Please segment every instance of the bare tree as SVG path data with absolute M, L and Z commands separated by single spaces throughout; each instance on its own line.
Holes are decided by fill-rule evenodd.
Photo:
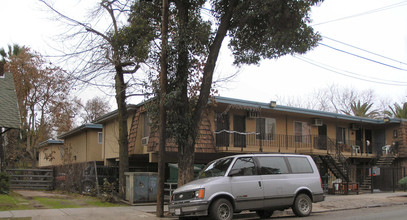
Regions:
M 83 121 L 83 123 L 90 123 L 94 121 L 97 118 L 109 112 L 110 110 L 109 102 L 105 100 L 104 100 L 100 97 L 94 97 L 86 102 L 86 104 L 82 106 L 84 112 L 80 115 Z
M 291 106 L 337 113 L 342 113 L 350 115 L 374 117 L 384 116 L 388 108 L 390 102 L 388 99 L 378 100 L 373 90 L 358 90 L 352 87 L 343 87 L 333 84 L 326 87 L 318 89 L 311 93 L 302 96 L 290 97 L 277 96 L 277 99 L 281 104 Z
M 53 65 L 43 58 L 42 55 L 25 47 L 21 47 L 19 52 L 14 54 L 10 53 L 6 64 L 6 70 L 12 73 L 15 84 L 22 125 L 21 125 L 23 137 L 25 141 L 25 149 L 32 161 L 32 165 L 35 165 L 36 157 L 36 148 L 40 142 L 46 140 L 51 137 L 54 131 L 66 131 L 72 128 L 73 122 L 73 117 L 69 116 L 74 112 L 74 105 L 66 104 L 72 100 L 68 97 L 69 92 L 68 79 L 65 72 L 59 67 Z
M 127 121 L 128 115 L 127 110 L 126 99 L 128 96 L 127 89 L 141 83 L 133 81 L 138 78 L 133 75 L 139 70 L 141 64 L 147 57 L 149 49 L 148 49 L 153 36 L 152 30 L 148 24 L 148 21 L 139 19 L 137 15 L 133 16 L 130 24 L 124 25 L 120 25 L 129 18 L 130 8 L 133 1 L 125 0 L 102 0 L 97 8 L 90 17 L 99 19 L 104 15 L 111 20 L 100 30 L 91 25 L 92 20 L 84 21 L 80 21 L 73 19 L 57 10 L 47 0 L 39 0 L 43 3 L 71 28 L 71 35 L 65 34 L 69 38 L 79 37 L 80 43 L 75 50 L 63 56 L 68 59 L 74 59 L 80 63 L 77 69 L 72 72 L 76 77 L 77 81 L 86 83 L 86 85 L 95 85 L 110 88 L 114 85 L 115 95 L 118 111 L 119 133 L 118 144 L 119 142 L 119 196 L 123 198 L 125 195 L 125 179 L 124 172 L 128 171 L 128 132 Z M 101 84 L 97 83 L 101 81 L 108 82 Z M 100 20 L 92 21 L 97 23 Z

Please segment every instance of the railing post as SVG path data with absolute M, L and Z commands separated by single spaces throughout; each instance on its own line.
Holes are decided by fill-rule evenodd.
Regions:
M 374 191 L 373 188 L 374 188 L 373 185 L 374 187 L 373 181 L 374 183 L 373 176 L 373 167 L 370 167 L 370 171 L 371 181 L 371 191 L 372 195 Z

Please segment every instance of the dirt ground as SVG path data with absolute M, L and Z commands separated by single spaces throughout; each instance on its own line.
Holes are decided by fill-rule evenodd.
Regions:
M 35 197 L 52 198 L 56 199 L 67 200 L 67 202 L 83 207 L 92 207 L 92 206 L 85 202 L 86 198 L 81 196 L 74 196 L 48 191 L 41 191 L 21 190 L 14 190 L 12 191 L 20 195 L 29 201 L 30 205 L 37 209 L 43 209 L 48 208 L 39 202 L 33 199 Z

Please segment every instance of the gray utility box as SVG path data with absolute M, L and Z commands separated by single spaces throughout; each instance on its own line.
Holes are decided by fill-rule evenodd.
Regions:
M 142 202 L 155 202 L 157 197 L 157 188 L 158 174 L 155 172 L 125 172 L 126 180 L 126 199 L 130 204 Z

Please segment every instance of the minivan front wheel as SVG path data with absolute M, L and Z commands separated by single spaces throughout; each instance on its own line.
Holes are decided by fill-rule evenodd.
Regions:
M 210 209 L 210 215 L 211 219 L 218 220 L 231 220 L 233 217 L 233 213 L 234 213 L 232 204 L 231 204 L 229 200 L 221 198 L 221 199 L 216 200 L 211 206 Z
M 309 216 L 312 210 L 312 203 L 311 199 L 308 195 L 304 194 L 299 194 L 295 199 L 292 209 L 295 215 L 299 217 Z

